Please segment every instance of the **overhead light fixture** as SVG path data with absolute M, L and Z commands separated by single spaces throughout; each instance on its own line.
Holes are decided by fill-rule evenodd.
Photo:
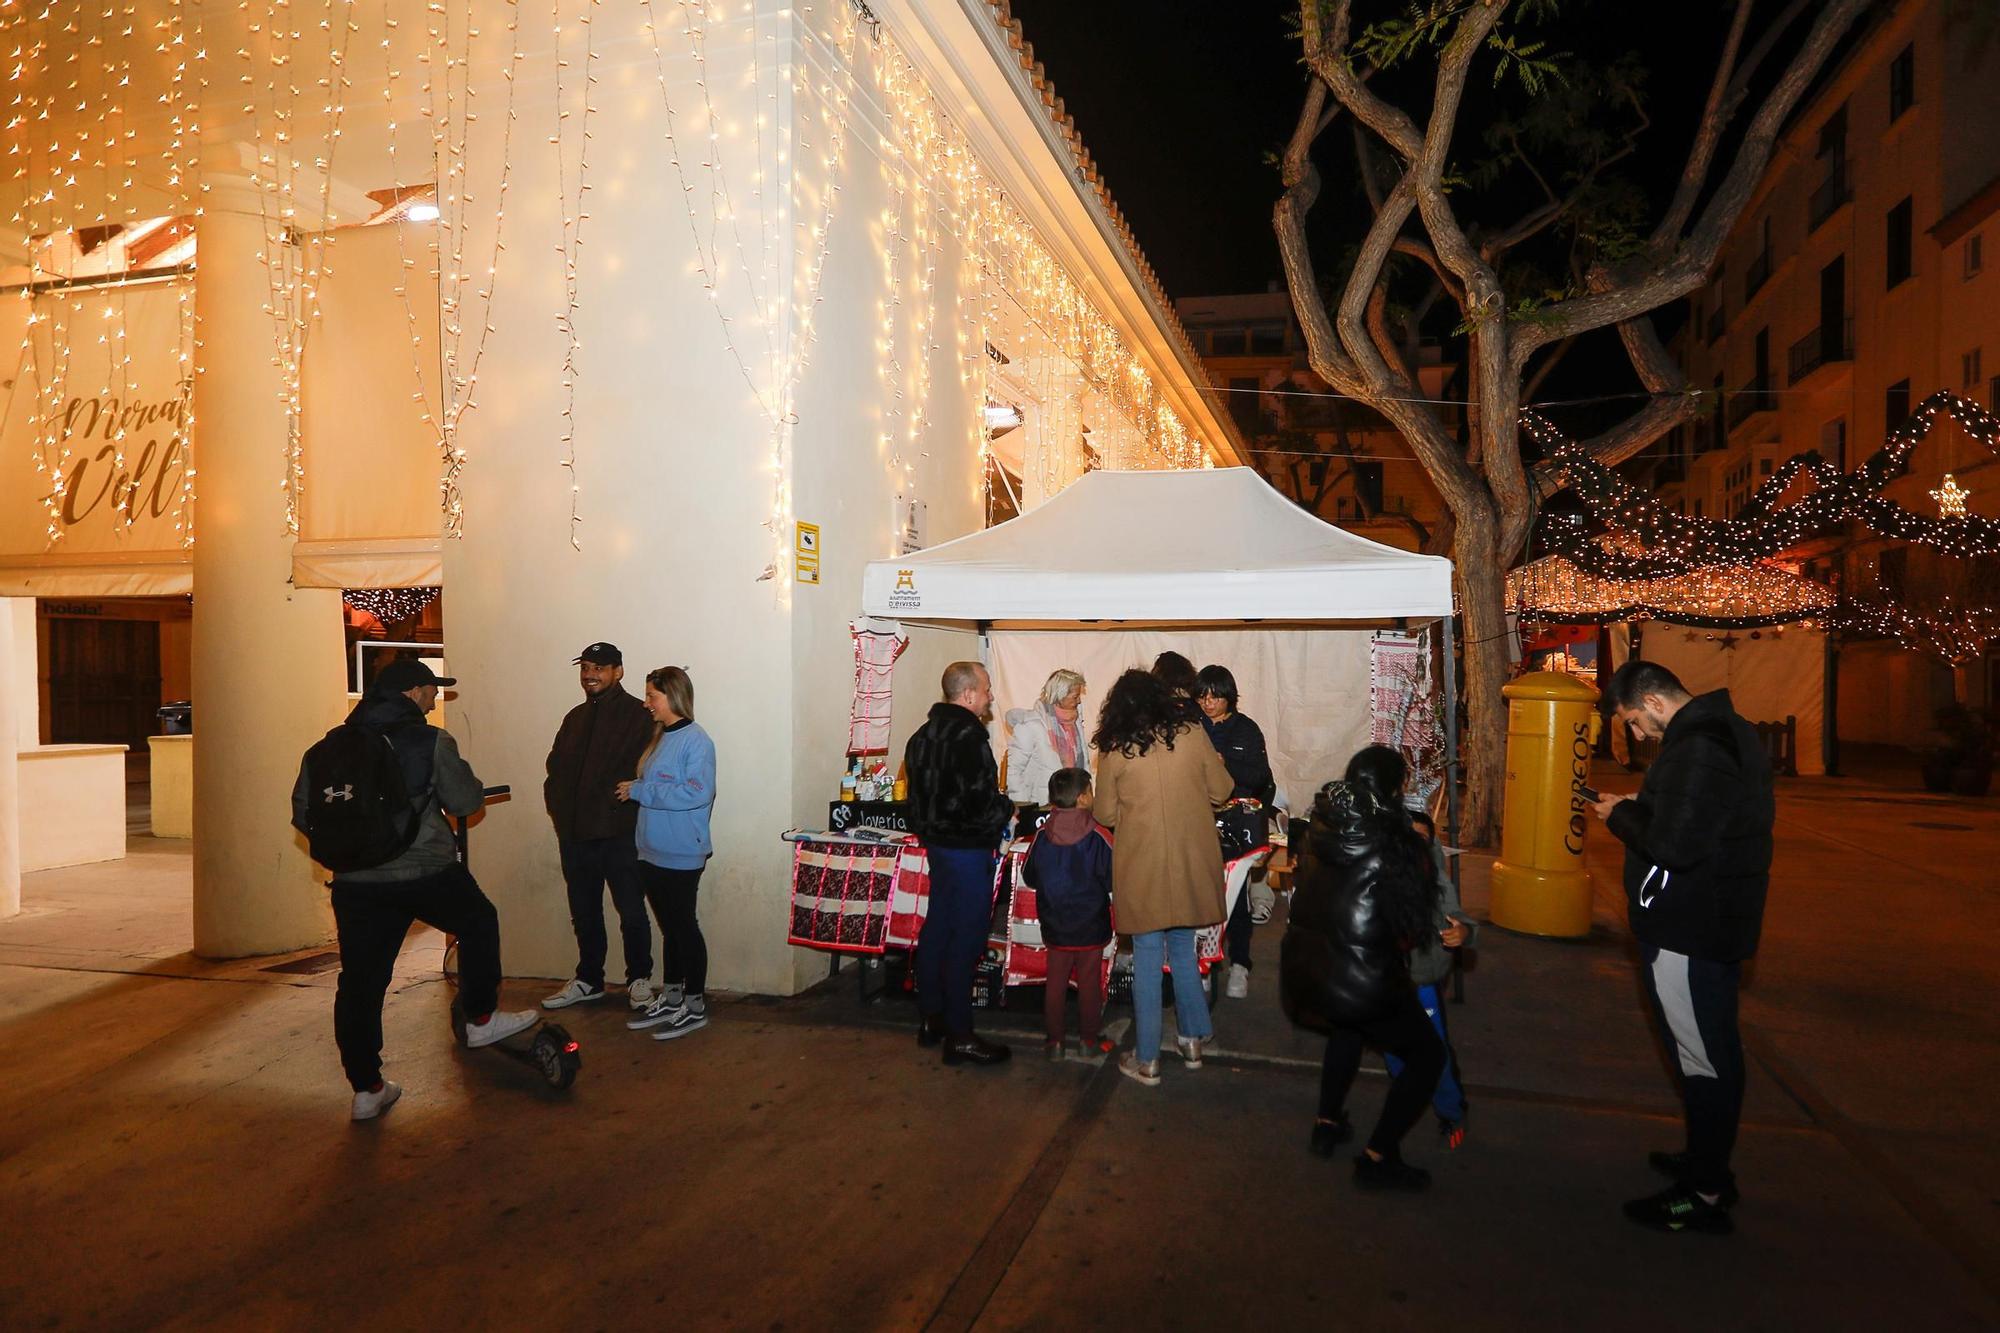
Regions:
M 989 402 L 985 405 L 984 418 L 986 427 L 990 430 L 1009 430 L 1020 426 L 1024 423 L 1021 410 L 1017 405 Z
M 434 203 L 423 202 L 410 205 L 407 216 L 410 221 L 420 223 L 435 222 L 439 216 L 439 209 Z

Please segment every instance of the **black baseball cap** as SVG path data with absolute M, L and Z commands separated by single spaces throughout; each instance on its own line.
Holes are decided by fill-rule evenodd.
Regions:
M 623 661 L 621 649 L 607 642 L 597 642 L 589 645 L 571 662 L 578 665 L 588 662 L 596 665 L 622 667 Z
M 402 693 L 415 688 L 432 685 L 443 687 L 456 685 L 456 677 L 440 677 L 423 661 L 413 658 L 399 658 L 388 663 L 375 678 L 374 687 L 380 693 Z

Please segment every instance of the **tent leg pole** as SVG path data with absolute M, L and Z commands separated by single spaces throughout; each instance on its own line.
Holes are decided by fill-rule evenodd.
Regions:
M 1442 618 L 1442 667 L 1446 741 L 1445 772 L 1447 831 L 1450 846 L 1458 847 L 1460 834 L 1459 769 L 1459 731 L 1457 717 L 1458 696 L 1455 655 L 1455 629 L 1451 615 Z M 1451 863 L 1454 885 L 1459 884 L 1459 858 L 1453 856 Z
M 1442 618 L 1442 666 L 1446 741 L 1445 776 L 1447 828 L 1447 846 L 1460 848 L 1459 781 L 1459 732 L 1457 718 L 1457 668 L 1455 658 L 1455 629 L 1453 617 L 1448 614 Z M 1447 858 L 1453 886 L 1462 895 L 1462 865 L 1463 851 Z M 1454 966 L 1452 981 L 1452 1000 L 1458 1003 L 1464 1002 L 1464 970 Z

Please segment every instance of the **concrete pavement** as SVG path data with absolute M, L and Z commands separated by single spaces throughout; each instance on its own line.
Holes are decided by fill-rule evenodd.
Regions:
M 1642 1154 L 1678 1143 L 1671 1084 L 1643 1024 L 1608 839 L 1592 844 L 1601 883 L 1597 930 L 1584 942 L 1547 942 L 1488 930 L 1452 1025 L 1475 1107 L 1467 1146 L 1448 1155 L 1421 1124 L 1407 1151 L 1438 1174 L 1427 1198 L 1373 1198 L 1303 1149 L 1316 1087 L 1318 1043 L 1287 1028 L 1275 1005 L 1276 929 L 1262 930 L 1251 998 L 1217 1005 L 1219 1059 L 1145 1090 L 1104 1067 L 1044 1063 L 1029 1013 L 990 1015 L 987 1027 L 1019 1042 L 1009 1068 L 947 1070 L 916 1049 L 902 1005 L 859 1006 L 847 979 L 794 1001 L 723 1000 L 708 1030 L 669 1044 L 624 1031 L 622 1006 L 568 1011 L 587 1063 L 570 1095 L 546 1095 L 523 1066 L 449 1045 L 434 935 L 414 933 L 386 1014 L 389 1072 L 410 1090 L 384 1121 L 350 1126 L 330 1036 L 331 974 L 309 956 L 211 965 L 186 955 L 186 851 L 138 837 L 128 862 L 29 877 L 25 913 L 0 932 L 0 1216 L 8 1219 L 0 1320 L 6 1327 L 410 1325 L 749 1328 L 1293 1327 L 1772 1326 L 1985 1328 L 2000 1322 L 2000 1154 L 1993 940 L 2000 935 L 2000 803 L 1944 801 L 1876 783 L 1786 782 L 1767 936 L 1743 1005 L 1754 1068 L 1738 1167 L 1745 1193 L 1735 1237 L 1658 1236 L 1628 1226 L 1617 1203 L 1654 1187 Z M 1484 913 L 1484 860 L 1468 857 L 1468 907 Z M 1354 1099 L 1365 1125 L 1384 1085 L 1370 1073 Z M 550 988 L 519 980 L 508 1001 L 527 1004 Z

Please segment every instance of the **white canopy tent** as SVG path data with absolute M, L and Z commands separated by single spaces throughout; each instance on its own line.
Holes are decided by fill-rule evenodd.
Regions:
M 1328 779 L 1369 734 L 1369 635 L 1441 621 L 1446 661 L 1451 662 L 1451 562 L 1385 547 L 1323 522 L 1288 501 L 1249 468 L 1213 470 L 1092 472 L 1026 515 L 927 550 L 866 565 L 863 578 L 864 612 L 875 617 L 981 631 L 996 687 L 996 712 L 1032 703 L 1049 669 L 1084 666 L 1095 697 L 1124 666 L 1145 666 L 1167 646 L 1231 667 L 1245 707 L 1265 731 L 1279 784 L 1297 801 Z M 1449 756 L 1456 757 L 1454 673 L 1444 672 Z M 1456 825 L 1455 779 L 1446 784 Z

